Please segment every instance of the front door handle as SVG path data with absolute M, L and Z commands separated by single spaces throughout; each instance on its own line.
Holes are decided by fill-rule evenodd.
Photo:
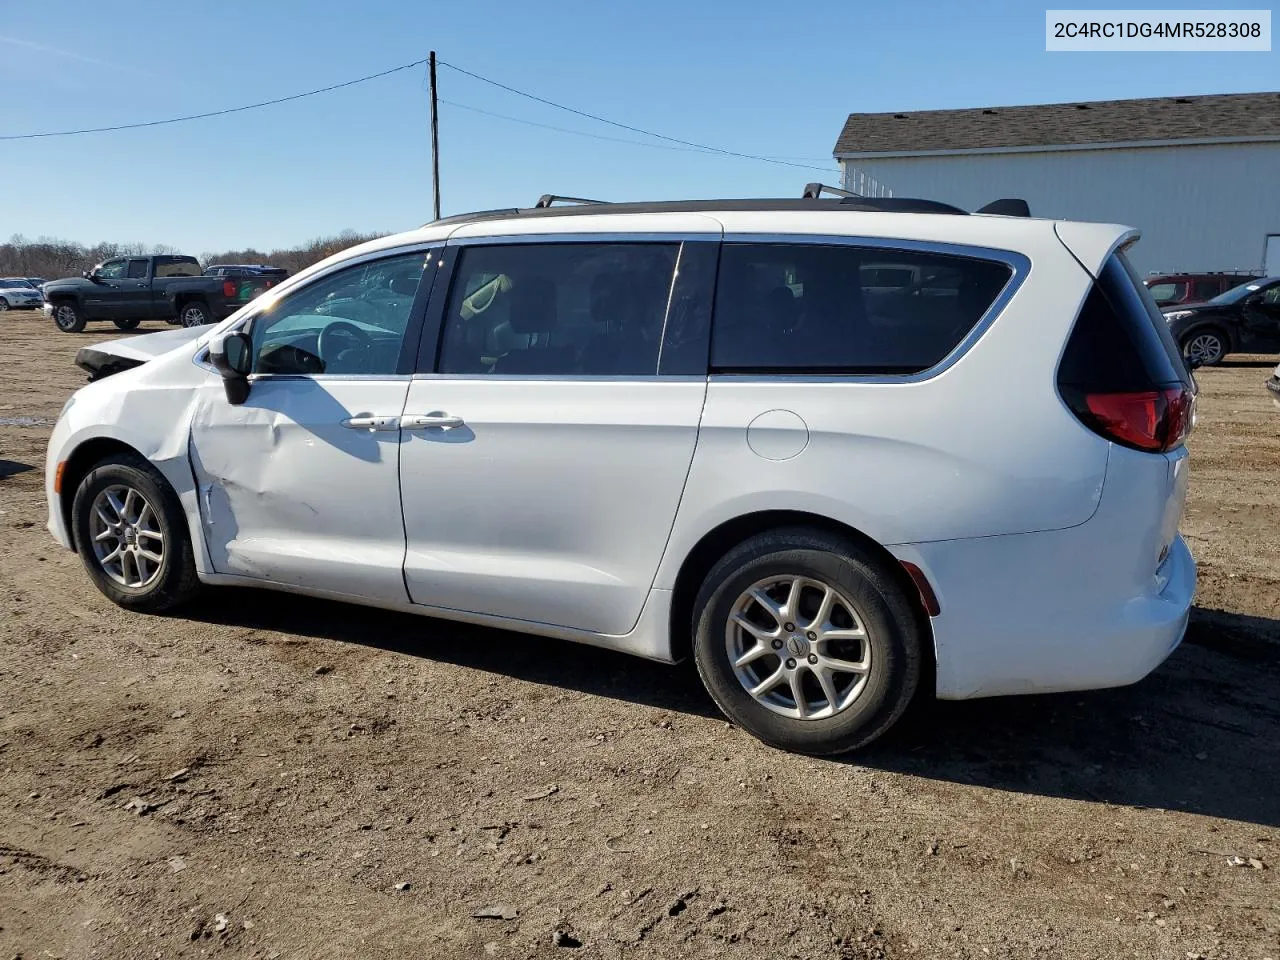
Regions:
M 436 427 L 448 429 L 464 426 L 464 419 L 439 411 L 435 411 L 425 415 L 416 415 L 403 417 L 401 423 L 407 429 L 422 429 Z
M 400 426 L 400 418 L 395 416 L 384 416 L 360 415 L 340 421 L 342 426 L 351 429 L 366 430 L 371 432 L 397 430 Z

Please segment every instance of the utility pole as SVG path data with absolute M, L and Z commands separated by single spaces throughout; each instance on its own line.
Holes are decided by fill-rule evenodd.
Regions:
M 440 199 L 439 166 L 437 85 L 436 68 L 436 51 L 429 51 L 429 74 L 431 110 L 432 171 L 434 219 L 440 219 L 441 214 Z

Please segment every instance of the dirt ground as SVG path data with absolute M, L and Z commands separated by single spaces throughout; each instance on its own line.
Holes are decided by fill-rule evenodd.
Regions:
M 42 317 L 8 313 L 0 325 L 0 827 L 0 958 L 95 957 L 422 958 L 426 957 L 1191 958 L 1280 958 L 1280 416 L 1261 386 L 1275 360 L 1240 358 L 1201 373 L 1202 395 L 1185 532 L 1201 566 L 1198 602 L 1187 641 L 1151 678 L 1125 690 L 935 705 L 878 745 L 845 761 L 815 760 L 771 751 L 721 719 L 689 668 L 671 668 L 570 644 L 252 591 L 217 591 L 172 618 L 131 615 L 109 604 L 44 529 L 43 455 L 51 421 L 83 375 L 71 364 L 75 350 L 108 334 L 61 335 Z

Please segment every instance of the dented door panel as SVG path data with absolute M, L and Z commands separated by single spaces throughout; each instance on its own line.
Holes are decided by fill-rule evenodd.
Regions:
M 247 403 L 237 406 L 227 403 L 220 382 L 201 390 L 193 419 L 189 452 L 198 487 L 199 508 L 213 568 L 216 572 L 379 600 L 406 601 L 402 570 L 405 545 L 399 486 L 401 436 L 398 425 L 408 387 L 409 378 L 269 377 L 255 380 Z

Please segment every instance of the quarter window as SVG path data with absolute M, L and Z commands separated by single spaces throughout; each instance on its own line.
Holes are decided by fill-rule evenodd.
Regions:
M 717 289 L 711 351 L 712 369 L 724 372 L 768 371 L 909 374 L 931 368 L 953 350 L 991 306 L 1012 275 L 1009 267 L 1003 263 L 958 256 L 847 245 L 730 243 L 723 247 Z
M 447 307 L 439 372 L 453 374 L 536 375 L 564 376 L 581 375 L 643 376 L 655 375 L 680 245 L 672 243 L 564 243 L 475 246 L 463 248 Z
M 360 264 L 332 273 L 286 295 L 255 316 L 251 328 L 255 373 L 288 374 L 342 374 L 395 375 L 419 281 L 432 254 L 418 252 Z

